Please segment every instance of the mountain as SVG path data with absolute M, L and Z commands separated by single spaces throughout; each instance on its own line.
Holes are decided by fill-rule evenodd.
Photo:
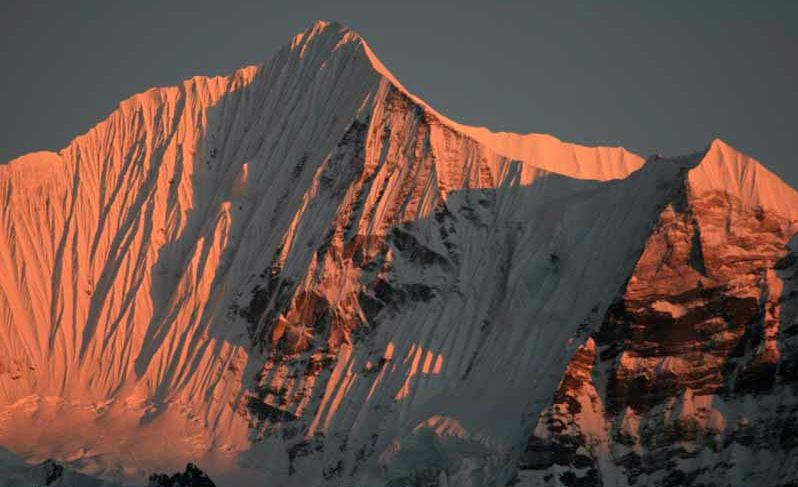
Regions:
M 798 268 L 798 194 L 755 161 L 718 140 L 689 157 L 644 159 L 621 148 L 577 146 L 547 135 L 498 133 L 453 122 L 404 89 L 357 34 L 339 24 L 316 22 L 260 66 L 244 68 L 226 77 L 195 77 L 175 87 L 155 88 L 122 102 L 108 118 L 58 152 L 34 152 L 0 167 L 0 411 L 0 444 L 33 463 L 50 457 L 82 473 L 115 482 L 144 484 L 153 472 L 177 471 L 195 462 L 219 485 L 485 486 L 524 485 L 773 485 L 798 481 L 795 456 L 798 307 L 791 281 Z

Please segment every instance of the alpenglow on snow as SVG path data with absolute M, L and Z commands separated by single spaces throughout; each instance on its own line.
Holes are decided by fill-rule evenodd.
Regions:
M 103 121 L 58 152 L 34 152 L 0 166 L 0 441 L 0 474 L 14 484 L 140 485 L 195 463 L 219 486 L 295 486 L 784 485 L 798 481 L 798 280 L 798 194 L 756 161 L 719 140 L 692 156 L 644 159 L 622 148 L 578 146 L 548 135 L 501 133 L 454 123 L 403 88 L 358 35 L 340 24 L 317 22 L 264 62 L 222 77 L 195 77 L 176 86 L 152 89 L 127 99 Z

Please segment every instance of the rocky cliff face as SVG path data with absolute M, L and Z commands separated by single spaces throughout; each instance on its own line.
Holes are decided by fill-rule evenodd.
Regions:
M 717 140 L 685 179 L 682 187 L 663 211 L 629 280 L 568 365 L 562 382 L 530 438 L 521 463 L 522 477 L 527 485 L 565 484 L 571 485 L 788 485 L 796 479 L 793 435 L 796 429 L 795 363 L 795 296 L 792 290 L 795 256 L 791 242 L 796 226 L 794 193 L 757 164 Z M 743 183 L 737 188 L 722 181 L 729 174 Z
M 220 485 L 478 485 L 728 481 L 738 484 L 791 477 L 789 440 L 772 433 L 791 424 L 791 382 L 796 375 L 789 329 L 794 315 L 790 281 L 797 260 L 790 251 L 798 195 L 757 164 L 717 140 L 706 153 L 670 160 L 644 160 L 620 148 L 585 148 L 542 135 L 499 134 L 450 121 L 404 89 L 356 34 L 337 24 L 317 23 L 264 63 L 222 78 L 194 78 L 178 87 L 154 89 L 125 101 L 109 118 L 59 152 L 30 154 L 0 167 L 0 259 L 7 271 L 0 280 L 0 442 L 30 459 L 53 457 L 87 473 L 122 482 L 142 481 L 155 471 L 173 471 L 194 460 Z M 770 453 L 767 464 L 742 459 L 750 451 Z

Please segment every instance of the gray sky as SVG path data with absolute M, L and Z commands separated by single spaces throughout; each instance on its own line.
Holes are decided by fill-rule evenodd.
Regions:
M 57 150 L 107 116 L 122 99 L 153 86 L 174 84 L 193 75 L 227 73 L 243 65 L 260 63 L 316 19 L 337 20 L 359 32 L 406 87 L 454 120 L 501 130 L 548 133 L 578 143 L 622 145 L 643 155 L 657 152 L 672 155 L 699 150 L 717 136 L 758 159 L 793 185 L 798 187 L 798 86 L 798 1 L 593 1 L 563 2 L 507 1 L 294 1 L 284 2 L 185 0 L 154 1 L 64 0 L 57 1 L 3 0 L 0 9 L 2 88 L 0 92 L 0 163 L 32 150 Z

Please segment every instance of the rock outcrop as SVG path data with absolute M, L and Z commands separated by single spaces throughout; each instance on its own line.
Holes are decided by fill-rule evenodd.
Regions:
M 152 474 L 149 478 L 149 487 L 215 487 L 215 485 L 204 472 L 195 465 L 189 462 L 186 467 L 184 472 L 179 472 L 171 475 L 165 474 Z

